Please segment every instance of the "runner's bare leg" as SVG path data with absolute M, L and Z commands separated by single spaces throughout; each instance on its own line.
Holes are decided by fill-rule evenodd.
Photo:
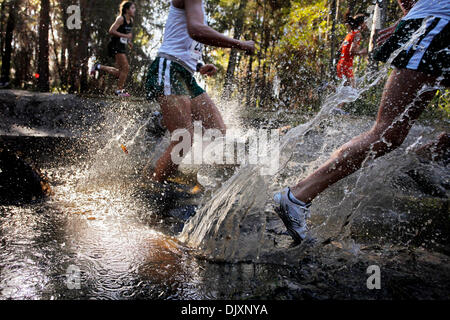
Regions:
M 187 129 L 191 135 L 191 139 L 193 136 L 193 126 L 191 112 L 191 99 L 187 96 L 178 96 L 173 95 L 160 98 L 159 101 L 163 117 L 164 124 L 171 134 L 178 129 Z M 164 153 L 157 162 L 151 179 L 159 182 L 163 182 L 168 177 L 178 170 L 178 165 L 172 161 L 172 151 L 175 146 L 181 142 L 175 141 L 170 143 L 170 144 Z
M 379 157 L 393 150 L 401 145 L 406 137 L 414 121 L 418 118 L 435 94 L 435 91 L 425 93 L 418 97 L 418 93 L 424 84 L 433 84 L 436 79 L 417 71 L 405 69 L 396 70 L 392 72 L 385 86 L 376 122 L 372 129 L 360 135 L 344 145 L 333 154 L 329 160 L 312 174 L 298 183 L 291 191 L 296 198 L 306 203 L 310 202 L 319 194 L 333 184 L 358 170 L 371 152 L 373 158 Z M 417 97 L 417 101 L 408 110 L 405 116 L 398 120 L 396 119 L 405 112 L 409 106 Z
M 118 90 L 123 90 L 124 88 L 125 83 L 128 76 L 129 70 L 129 65 L 126 54 L 118 53 L 120 54 L 116 54 L 116 63 L 118 67 L 119 71 L 118 88 Z
M 217 129 L 221 131 L 224 136 L 226 133 L 226 127 L 223 120 L 222 116 L 220 112 L 212 100 L 207 93 L 203 93 L 203 94 L 191 100 L 192 114 L 194 121 L 201 121 L 203 125 L 204 129 Z

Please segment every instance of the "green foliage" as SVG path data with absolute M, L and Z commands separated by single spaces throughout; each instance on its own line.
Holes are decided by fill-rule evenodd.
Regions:
M 443 90 L 438 90 L 435 97 L 430 105 L 430 108 L 439 114 L 441 118 L 446 120 L 450 120 L 450 91 L 449 89 L 445 89 Z

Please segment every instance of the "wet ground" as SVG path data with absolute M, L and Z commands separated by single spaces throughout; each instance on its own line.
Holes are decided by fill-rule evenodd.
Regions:
M 96 141 L 62 136 L 55 137 L 17 134 L 3 138 L 39 166 L 51 181 L 53 195 L 46 200 L 29 204 L 0 205 L 0 299 L 331 299 L 450 299 L 450 259 L 446 250 L 435 250 L 420 243 L 407 243 L 386 239 L 379 241 L 364 237 L 364 233 L 371 232 L 371 221 L 352 232 L 355 239 L 334 240 L 317 246 L 303 246 L 289 249 L 290 239 L 279 227 L 279 221 L 274 221 L 274 235 L 280 248 L 289 253 L 301 251 L 300 258 L 293 263 L 274 258 L 271 263 L 255 263 L 248 261 L 229 263 L 207 260 L 199 252 L 185 246 L 177 238 L 186 218 L 209 199 L 212 189 L 200 195 L 184 193 L 184 197 L 152 192 L 141 180 L 132 155 L 143 146 L 138 143 L 126 143 L 131 155 L 126 155 L 119 145 L 124 134 L 118 124 L 126 122 L 127 118 L 123 116 L 115 122 L 106 122 L 108 126 L 119 128 L 119 134 L 111 135 L 103 133 Z M 367 289 L 367 267 L 378 264 L 381 270 L 381 290 Z M 201 171 L 199 177 L 204 182 L 218 173 Z M 143 124 L 139 122 L 130 130 L 131 134 L 125 141 L 134 141 L 133 135 Z M 438 210 L 448 212 L 448 202 L 439 202 L 447 206 Z
M 304 257 L 297 266 L 277 264 L 258 264 L 247 262 L 231 264 L 203 260 L 196 252 L 180 243 L 176 237 L 183 224 L 183 216 L 175 213 L 184 210 L 188 215 L 201 199 L 194 196 L 176 201 L 164 198 L 165 206 L 158 205 L 165 195 L 151 193 L 139 180 L 137 176 L 94 175 L 75 165 L 52 166 L 50 162 L 42 168 L 52 183 L 54 193 L 48 200 L 25 205 L 11 206 L 0 206 L 0 299 L 253 299 L 409 299 L 413 298 L 448 299 L 450 286 L 450 265 L 449 256 L 414 247 L 369 245 L 358 244 L 352 247 L 346 243 L 334 242 L 324 245 L 320 251 L 306 247 Z M 373 264 L 382 266 L 382 290 L 367 290 L 367 267 Z M 72 270 L 79 271 L 80 289 L 73 288 L 74 274 Z

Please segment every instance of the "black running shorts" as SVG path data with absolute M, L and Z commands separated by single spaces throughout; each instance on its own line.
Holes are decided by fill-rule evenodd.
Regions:
M 431 17 L 424 19 L 401 20 L 393 35 L 380 47 L 374 52 L 374 59 L 379 61 L 386 62 L 392 57 L 392 65 L 398 68 L 416 70 L 433 76 L 445 78 L 442 84 L 448 86 L 450 81 L 450 25 L 449 21 L 441 18 Z

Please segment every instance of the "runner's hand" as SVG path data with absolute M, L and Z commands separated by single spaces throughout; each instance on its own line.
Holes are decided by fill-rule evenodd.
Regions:
M 240 49 L 244 51 L 248 54 L 251 55 L 255 53 L 255 42 L 253 41 L 242 41 L 241 44 Z
M 209 76 L 213 76 L 217 71 L 217 69 L 214 65 L 210 64 L 207 64 L 203 66 L 199 69 L 200 74 Z
M 397 24 L 396 24 L 392 26 L 383 30 L 379 31 L 377 39 L 377 46 L 379 46 L 381 45 L 392 36 L 395 31 Z
M 126 34 L 126 38 L 130 39 L 131 41 L 133 37 L 132 33 L 128 33 L 130 34 Z
M 132 42 L 128 42 L 128 45 L 131 50 L 133 47 L 133 43 Z

